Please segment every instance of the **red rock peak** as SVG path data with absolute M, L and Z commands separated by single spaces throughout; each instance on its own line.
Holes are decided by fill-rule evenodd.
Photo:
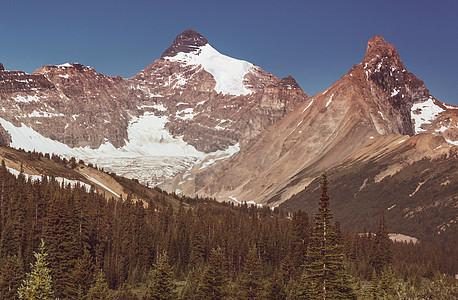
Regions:
M 188 53 L 194 51 L 199 47 L 208 44 L 208 41 L 201 35 L 197 32 L 191 29 L 188 29 L 182 33 L 177 36 L 174 40 L 171 46 L 163 53 L 161 57 L 172 57 L 181 52 Z
M 400 67 L 404 68 L 401 60 L 397 51 L 393 45 L 386 42 L 384 38 L 380 35 L 376 35 L 368 41 L 367 48 L 364 58 L 363 62 L 370 65 L 383 59 L 387 59 L 387 58 L 391 61 L 391 65 Z

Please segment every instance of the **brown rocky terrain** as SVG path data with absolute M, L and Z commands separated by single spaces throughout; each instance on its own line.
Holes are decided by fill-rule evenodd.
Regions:
M 241 201 L 254 201 L 262 204 L 279 205 L 308 186 L 323 170 L 335 167 L 356 153 L 362 152 L 369 156 L 378 151 L 388 152 L 397 150 L 399 142 L 409 143 L 412 138 L 425 135 L 434 137 L 434 139 L 424 139 L 409 152 L 403 153 L 399 159 L 411 163 L 427 157 L 436 157 L 444 155 L 456 147 L 458 127 L 458 111 L 455 107 L 441 103 L 430 95 L 423 82 L 405 69 L 394 46 L 389 44 L 379 35 L 370 40 L 362 63 L 356 65 L 336 83 L 323 92 L 313 96 L 276 124 L 268 128 L 230 159 L 205 167 L 198 165 L 188 174 L 175 179 L 169 187 L 170 191 L 177 188 L 188 194 L 216 197 L 221 200 L 234 199 Z M 373 149 L 379 140 L 386 141 L 387 138 L 393 142 Z M 307 173 L 299 179 L 295 175 Z M 431 117 L 431 111 L 439 112 Z
M 326 169 L 330 179 L 336 217 L 348 228 L 370 228 L 380 210 L 389 210 L 388 219 L 395 223 L 393 230 L 421 238 L 453 232 L 450 228 L 456 225 L 458 185 L 457 161 L 458 108 L 441 102 L 432 97 L 422 81 L 406 70 L 394 46 L 389 44 L 379 35 L 369 41 L 363 62 L 356 65 L 338 81 L 326 90 L 311 97 L 277 123 L 267 128 L 233 156 L 226 160 L 211 159 L 200 163 L 187 173 L 176 177 L 164 187 L 171 191 L 178 189 L 185 194 L 216 197 L 220 201 L 231 200 L 277 206 L 291 210 L 304 209 L 313 214 L 319 194 L 319 176 Z M 414 225 L 420 222 L 428 224 L 421 230 Z

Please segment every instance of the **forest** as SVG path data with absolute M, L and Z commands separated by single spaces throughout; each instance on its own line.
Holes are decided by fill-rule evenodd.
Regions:
M 332 213 L 332 199 L 328 199 L 328 178 L 323 174 L 320 197 L 315 212 L 297 211 L 293 213 L 282 210 L 217 202 L 211 199 L 179 197 L 165 193 L 147 201 L 135 201 L 130 197 L 121 200 L 107 199 L 93 189 L 89 191 L 82 187 L 63 186 L 50 177 L 43 176 L 42 180 L 31 181 L 21 174 L 16 177 L 9 172 L 2 160 L 0 171 L 0 299 L 454 299 L 458 297 L 455 277 L 457 262 L 456 247 L 446 243 L 393 243 L 388 236 L 389 228 L 382 211 L 375 232 L 352 232 L 342 229 Z M 166 197 L 175 197 L 179 205 L 167 204 Z

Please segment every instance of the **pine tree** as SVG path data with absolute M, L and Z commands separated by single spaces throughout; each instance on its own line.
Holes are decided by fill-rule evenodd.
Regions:
M 26 274 L 26 278 L 18 289 L 19 299 L 25 299 L 29 300 L 41 299 L 45 300 L 54 298 L 54 294 L 52 290 L 52 281 L 50 273 L 50 269 L 48 267 L 48 263 L 46 258 L 48 255 L 45 251 L 44 245 L 44 241 L 42 240 L 38 253 L 34 253 L 36 260 L 35 264 L 30 266 L 32 267 L 31 272 Z
M 24 278 L 24 270 L 22 266 L 22 260 L 16 256 L 6 257 L 6 262 L 1 274 L 0 279 L 0 299 L 15 299 L 18 295 L 17 291 L 22 282 Z
M 282 300 L 287 298 L 287 295 L 285 289 L 285 285 L 281 276 L 277 271 L 270 279 L 267 284 L 265 288 L 264 295 L 263 293 L 262 299 L 271 300 Z
M 340 238 L 332 224 L 332 214 L 330 210 L 330 206 L 329 197 L 327 192 L 328 188 L 327 176 L 324 172 L 322 176 L 321 186 L 322 192 L 319 203 L 318 212 L 315 217 L 315 226 L 310 246 L 308 252 L 307 263 L 305 267 L 305 271 L 301 278 L 297 293 L 298 299 L 355 299 L 356 295 L 350 285 L 349 277 L 344 267 L 342 246 L 339 242 Z
M 260 260 L 258 256 L 258 251 L 256 246 L 252 246 L 249 251 L 242 270 L 241 278 L 239 284 L 239 290 L 240 294 L 243 299 L 259 299 L 262 286 L 261 277 L 262 279 L 262 265 Z
M 95 281 L 91 287 L 90 287 L 86 297 L 87 300 L 91 300 L 108 299 L 109 295 L 108 286 L 108 284 L 105 278 L 104 274 L 102 270 L 99 270 L 96 275 L 96 277 Z
M 225 259 L 222 252 L 220 248 L 212 250 L 210 255 L 209 262 L 205 270 L 198 287 L 197 291 L 197 295 L 196 299 L 205 299 L 214 300 L 223 299 L 228 293 L 228 281 L 227 276 Z
M 72 275 L 79 255 L 78 232 L 78 224 L 68 195 L 64 195 L 62 190 L 56 190 L 56 199 L 52 201 L 44 230 L 44 236 L 47 242 L 47 247 L 49 255 L 49 261 L 56 297 L 63 298 L 73 297 L 77 295 L 77 286 L 75 286 L 75 281 Z
M 83 256 L 78 260 L 73 276 L 74 280 L 75 280 L 75 284 L 78 288 L 78 295 L 85 295 L 90 287 L 93 283 L 94 279 L 94 266 L 90 252 L 85 247 Z
M 168 258 L 166 253 L 162 254 L 150 274 L 151 278 L 149 283 L 147 292 L 146 299 L 165 300 L 177 299 L 176 287 L 173 281 L 172 274 L 172 267 L 168 263 Z
M 380 215 L 380 220 L 378 229 L 374 238 L 374 242 L 370 262 L 376 271 L 379 276 L 383 269 L 391 263 L 392 259 L 392 243 L 389 237 L 385 219 L 385 215 L 383 211 Z
M 201 274 L 195 270 L 191 270 L 193 271 L 190 271 L 186 279 L 186 282 L 181 294 L 181 299 L 184 300 L 189 300 L 196 299 L 197 291 L 198 286 L 201 279 Z

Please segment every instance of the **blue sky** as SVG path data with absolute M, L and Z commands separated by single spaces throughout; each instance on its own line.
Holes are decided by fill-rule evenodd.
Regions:
M 292 75 L 306 92 L 310 96 L 327 88 L 345 74 L 355 64 L 362 61 L 368 39 L 379 33 L 390 43 L 395 45 L 407 69 L 423 80 L 434 96 L 444 102 L 458 105 L 458 1 L 371 1 L 367 0 L 327 1 L 237 1 L 201 1 L 197 0 L 177 1 L 104 1 L 100 0 L 58 1 L 43 0 L 39 1 L 1 0 L 0 5 L 1 25 L 0 32 L 0 60 L 7 69 L 19 69 L 30 73 L 43 65 L 77 62 L 94 67 L 98 72 L 114 76 L 131 77 L 157 59 L 179 33 L 190 28 L 199 32 L 220 52 L 233 57 L 249 61 L 280 77 Z

